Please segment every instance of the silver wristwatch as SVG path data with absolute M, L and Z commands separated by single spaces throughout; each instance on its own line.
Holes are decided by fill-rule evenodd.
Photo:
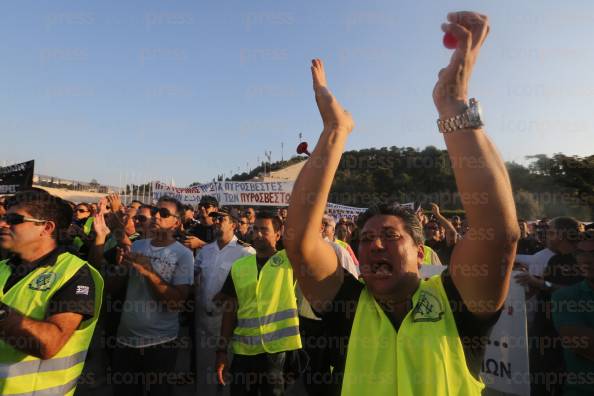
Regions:
M 479 103 L 475 98 L 471 98 L 465 111 L 458 115 L 445 119 L 438 119 L 437 123 L 440 133 L 450 133 L 462 129 L 474 129 L 479 128 L 484 125 L 482 117 L 482 111 Z

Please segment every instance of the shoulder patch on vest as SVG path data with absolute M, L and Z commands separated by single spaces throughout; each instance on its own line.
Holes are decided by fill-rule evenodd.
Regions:
M 275 266 L 280 266 L 283 262 L 283 258 L 280 256 L 278 255 L 276 255 L 272 257 L 271 261 L 271 265 L 277 267 Z
M 51 287 L 54 282 L 56 278 L 56 274 L 52 272 L 44 272 L 31 281 L 29 288 L 33 290 L 43 291 L 47 290 Z
M 444 314 L 444 310 L 441 303 L 439 299 L 432 294 L 426 291 L 421 291 L 418 301 L 412 313 L 412 318 L 413 322 L 436 322 L 442 319 Z

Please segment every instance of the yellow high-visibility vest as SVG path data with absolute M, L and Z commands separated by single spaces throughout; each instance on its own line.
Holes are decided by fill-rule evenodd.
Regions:
M 83 233 L 88 236 L 91 233 L 94 220 L 94 217 L 88 217 L 83 227 Z M 74 249 L 74 251 L 78 252 L 82 247 L 84 243 L 80 237 L 76 236 L 73 240 L 72 242 Z
M 274 353 L 299 349 L 302 347 L 299 329 L 299 323 L 292 267 L 283 249 L 269 259 L 258 274 L 256 255 L 243 257 L 233 263 L 231 273 L 238 300 L 237 323 L 231 344 L 233 353 L 243 355 L 254 355 L 264 353 Z
M 0 262 L 0 301 L 30 319 L 44 320 L 51 297 L 85 264 L 91 273 L 95 288 L 94 309 L 93 317 L 82 322 L 59 352 L 51 358 L 44 360 L 21 351 L 0 339 L 0 395 L 73 395 L 77 381 L 82 371 L 86 355 L 100 311 L 103 292 L 103 280 L 98 271 L 71 253 L 61 253 L 54 264 L 39 267 L 26 276 L 4 293 L 3 289 L 12 271 L 7 260 Z
M 441 276 L 437 275 L 426 280 L 422 280 L 418 289 L 412 297 L 413 309 L 407 314 L 397 332 L 379 304 L 366 288 L 361 292 L 349 341 L 342 390 L 342 396 L 358 396 L 369 395 L 386 396 L 433 395 L 442 396 L 450 395 L 479 396 L 485 385 L 474 377 L 468 369 L 463 348 L 450 305 L 441 280 Z
M 433 254 L 436 254 L 433 249 L 426 245 L 423 245 L 424 252 L 424 256 L 423 260 L 422 265 L 433 265 L 436 263 L 432 262 L 432 258 Z

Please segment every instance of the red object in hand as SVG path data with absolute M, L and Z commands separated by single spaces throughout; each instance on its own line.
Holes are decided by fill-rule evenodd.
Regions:
M 444 35 L 443 39 L 443 43 L 446 48 L 450 49 L 454 49 L 457 47 L 458 41 L 451 33 L 447 32 Z
M 308 150 L 308 146 L 307 142 L 301 142 L 297 147 L 297 154 L 306 154 L 308 157 L 311 156 L 311 155 Z

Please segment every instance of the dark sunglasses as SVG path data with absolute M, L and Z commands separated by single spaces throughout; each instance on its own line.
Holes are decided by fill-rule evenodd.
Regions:
M 178 216 L 173 214 L 166 208 L 159 208 L 157 211 L 161 218 L 167 218 L 171 216 L 178 218 L 180 217 Z
M 26 217 L 22 215 L 15 213 L 11 213 L 3 216 L 0 216 L 0 222 L 4 222 L 11 226 L 16 225 L 18 225 L 27 222 L 31 222 L 40 224 L 45 222 L 46 224 L 47 220 L 43 220 L 32 218 Z
M 88 210 L 87 210 L 79 208 L 80 209 L 76 209 L 76 212 L 81 213 L 85 213 L 90 211 Z
M 214 207 L 214 205 L 208 204 L 199 204 L 198 207 L 201 208 L 208 209 Z
M 149 218 L 149 217 L 142 215 L 137 215 L 133 217 L 133 220 L 139 222 L 139 223 L 143 223 L 150 219 Z

